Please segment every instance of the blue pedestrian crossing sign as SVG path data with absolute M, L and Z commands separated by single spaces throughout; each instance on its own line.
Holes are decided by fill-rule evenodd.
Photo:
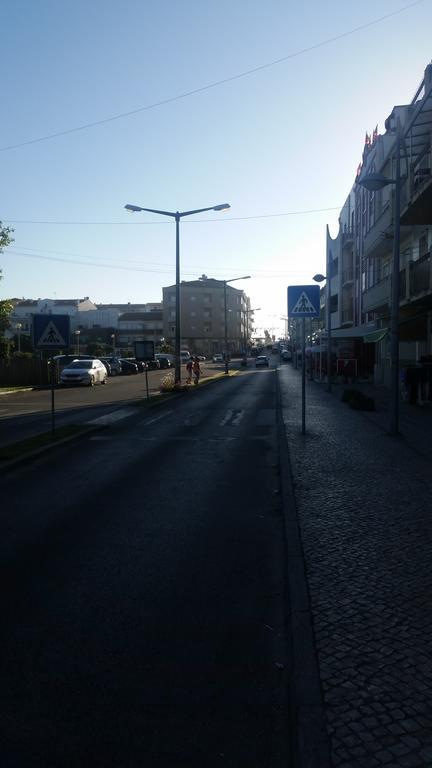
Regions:
M 34 347 L 38 349 L 67 349 L 69 346 L 70 332 L 70 315 L 39 314 L 33 316 L 33 339 Z
M 288 317 L 295 318 L 305 318 L 318 317 L 320 314 L 320 289 L 318 285 L 304 285 L 300 286 L 288 286 Z

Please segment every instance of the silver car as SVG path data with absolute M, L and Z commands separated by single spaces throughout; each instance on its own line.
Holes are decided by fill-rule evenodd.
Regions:
M 64 368 L 60 377 L 60 383 L 63 385 L 73 384 L 90 386 L 94 386 L 96 383 L 105 384 L 108 376 L 106 368 L 102 362 L 98 359 L 85 359 L 79 360 L 77 359 Z

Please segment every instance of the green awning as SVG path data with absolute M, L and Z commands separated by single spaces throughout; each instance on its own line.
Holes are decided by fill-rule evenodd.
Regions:
M 388 328 L 383 328 L 385 329 L 380 329 L 367 334 L 363 336 L 364 343 L 376 343 L 384 339 L 388 332 Z

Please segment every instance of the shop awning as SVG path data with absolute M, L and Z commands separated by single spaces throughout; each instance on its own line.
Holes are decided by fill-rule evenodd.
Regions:
M 380 329 L 364 335 L 363 338 L 364 343 L 376 343 L 383 340 L 388 333 L 388 328 L 383 328 L 385 329 Z

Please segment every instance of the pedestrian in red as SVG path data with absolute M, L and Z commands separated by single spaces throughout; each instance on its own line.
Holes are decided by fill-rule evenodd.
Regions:
M 196 387 L 199 383 L 200 375 L 201 375 L 201 371 L 199 359 L 198 357 L 194 357 L 192 368 L 194 380 L 194 384 Z
M 187 383 L 190 384 L 192 380 L 192 379 L 193 359 L 191 358 L 187 361 L 186 365 L 187 377 Z

